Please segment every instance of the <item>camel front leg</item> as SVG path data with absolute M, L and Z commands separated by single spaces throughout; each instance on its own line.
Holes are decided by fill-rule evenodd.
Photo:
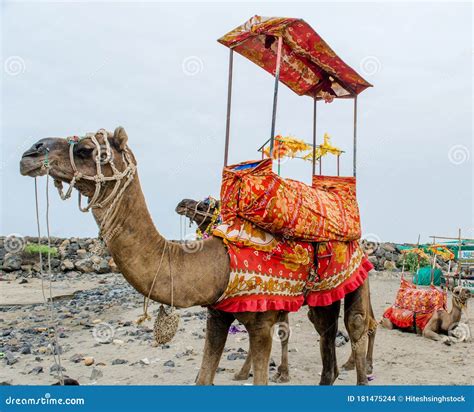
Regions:
M 366 281 L 356 290 L 346 295 L 344 309 L 344 321 L 351 340 L 351 346 L 357 374 L 357 385 L 368 385 L 366 358 L 368 343 L 368 329 L 370 318 L 368 281 Z
M 208 309 L 206 336 L 203 359 L 196 383 L 198 385 L 213 385 L 214 378 L 227 338 L 229 328 L 235 318 L 229 313 L 228 313 L 209 308 Z
M 337 365 L 336 354 L 335 339 L 337 334 L 338 324 L 338 319 L 340 308 L 340 300 L 328 306 L 320 307 L 311 307 L 308 313 L 308 317 L 313 324 L 320 336 L 320 350 L 323 366 L 320 382 L 320 385 L 332 385 L 337 378 L 339 373 Z
M 251 358 L 252 358 L 253 380 L 254 385 L 268 385 L 268 376 L 269 362 L 272 345 L 272 328 L 278 319 L 278 311 L 266 311 L 268 312 L 248 313 L 250 312 L 235 314 L 240 322 L 244 324 L 249 334 Z
M 242 367 L 239 372 L 237 372 L 234 376 L 234 380 L 247 380 L 249 377 L 252 364 L 252 356 L 251 351 L 249 346 L 249 348 L 248 353 L 243 366 Z

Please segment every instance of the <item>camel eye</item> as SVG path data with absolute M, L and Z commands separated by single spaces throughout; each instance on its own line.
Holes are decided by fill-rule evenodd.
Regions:
M 78 157 L 86 158 L 90 156 L 94 150 L 93 148 L 81 147 L 76 150 L 76 155 L 80 156 Z

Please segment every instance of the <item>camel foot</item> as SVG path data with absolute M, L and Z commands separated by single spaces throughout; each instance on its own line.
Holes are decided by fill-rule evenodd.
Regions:
M 368 364 L 367 363 L 366 372 L 367 370 L 367 375 L 372 375 L 373 371 L 373 366 Z
M 275 383 L 287 383 L 291 380 L 290 379 L 288 372 L 278 372 L 270 378 L 271 381 Z
M 325 374 L 321 374 L 321 379 L 319 385 L 333 385 L 334 381 L 335 382 L 339 375 L 339 371 L 337 369 L 330 374 L 329 373 Z
M 355 369 L 355 364 L 354 362 L 350 362 L 348 361 L 341 367 L 343 371 L 350 371 Z
M 238 372 L 234 374 L 234 380 L 239 381 L 244 380 L 248 380 L 249 376 L 250 378 L 250 373 L 244 373 Z
M 387 329 L 391 330 L 393 329 L 393 325 L 391 321 L 389 319 L 385 318 L 383 318 L 380 323 L 382 327 L 386 328 Z

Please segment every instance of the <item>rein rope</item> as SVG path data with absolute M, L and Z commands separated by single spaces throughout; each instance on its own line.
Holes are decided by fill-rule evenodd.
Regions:
M 95 189 L 93 194 L 84 208 L 82 205 L 82 195 L 78 190 L 78 207 L 83 212 L 87 212 L 94 208 L 103 208 L 109 205 L 101 220 L 100 226 L 99 237 L 106 238 L 110 229 L 111 223 L 116 213 L 116 207 L 126 189 L 134 178 L 136 171 L 136 166 L 133 162 L 127 146 L 122 150 L 122 160 L 125 166 L 124 171 L 119 171 L 116 166 L 114 160 L 114 156 L 108 138 L 108 133 L 105 129 L 101 129 L 94 134 L 87 134 L 83 137 L 73 136 L 68 138 L 69 148 L 69 160 L 74 173 L 73 177 L 66 192 L 63 192 L 63 185 L 61 181 L 55 179 L 54 183 L 62 200 L 65 200 L 71 197 L 72 191 L 80 180 L 95 181 Z M 79 171 L 74 160 L 74 146 L 83 140 L 90 138 L 96 147 L 96 155 L 95 159 L 96 169 L 96 174 L 93 176 L 86 175 Z M 102 187 L 108 182 L 115 182 L 111 193 L 103 199 L 99 201 L 102 191 Z M 102 165 L 109 164 L 113 172 L 113 176 L 105 176 L 102 172 Z M 105 145 L 105 150 L 101 145 L 98 138 L 102 137 Z M 124 179 L 125 183 L 121 185 Z
M 47 239 L 48 252 L 47 253 L 47 262 L 49 282 L 48 288 L 49 294 L 49 305 L 50 327 L 48 327 L 48 336 L 51 348 L 51 352 L 59 381 L 59 385 L 64 385 L 64 380 L 63 369 L 61 363 L 61 352 L 59 344 L 56 321 L 54 311 L 54 304 L 52 290 L 52 284 L 53 278 L 51 264 L 51 243 L 49 217 L 49 162 L 47 152 L 44 164 L 46 171 L 47 178 L 46 185 L 46 217 Z M 39 212 L 38 191 L 37 179 L 36 176 L 34 180 L 35 184 L 35 206 L 37 226 L 38 242 L 39 246 L 41 242 L 41 232 Z M 44 280 L 45 280 L 45 274 L 43 268 L 43 259 L 41 249 L 39 252 L 39 261 L 41 280 L 41 287 L 44 305 L 48 308 L 48 298 L 46 295 Z

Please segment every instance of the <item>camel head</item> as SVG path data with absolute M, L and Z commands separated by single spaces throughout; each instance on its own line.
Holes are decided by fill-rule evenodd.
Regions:
M 198 201 L 190 199 L 182 199 L 178 204 L 175 209 L 176 213 L 180 215 L 185 216 L 191 219 L 199 215 L 203 216 L 212 215 L 219 206 L 220 202 L 210 203 L 208 199 L 206 199 L 203 201 Z
M 458 286 L 453 289 L 453 304 L 461 308 L 464 307 L 471 296 L 471 293 L 469 289 L 464 288 L 460 286 Z
M 93 196 L 99 179 L 103 189 L 102 197 L 112 187 L 117 180 L 112 178 L 127 167 L 127 159 L 135 164 L 134 158 L 127 146 L 128 137 L 123 127 L 118 127 L 113 134 L 102 129 L 95 133 L 90 133 L 83 137 L 56 138 L 50 137 L 41 139 L 23 154 L 20 163 L 20 171 L 22 175 L 33 177 L 45 175 L 47 171 L 57 184 L 73 182 L 80 193 L 88 197 Z
M 192 221 L 198 224 L 198 226 L 203 226 L 209 224 L 215 212 L 219 208 L 220 202 L 216 200 L 209 197 L 202 201 L 198 201 L 190 199 L 184 199 L 179 202 L 175 209 L 176 213 L 183 216 L 188 217 Z

